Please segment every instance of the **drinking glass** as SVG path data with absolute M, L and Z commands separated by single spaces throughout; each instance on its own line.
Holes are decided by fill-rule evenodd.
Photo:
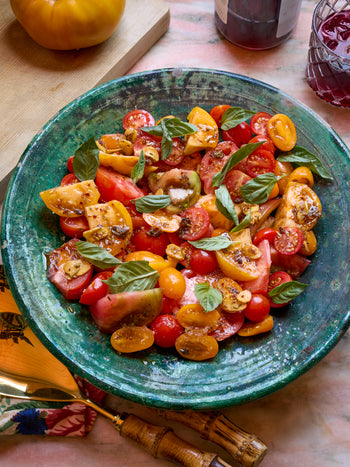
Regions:
M 350 0 L 321 0 L 317 5 L 314 11 L 309 45 L 308 58 L 306 73 L 307 82 L 315 92 L 317 96 L 336 106 L 350 107 Z

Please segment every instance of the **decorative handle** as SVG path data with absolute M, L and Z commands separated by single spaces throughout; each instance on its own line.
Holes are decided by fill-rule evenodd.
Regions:
M 257 437 L 243 430 L 234 424 L 226 417 L 220 413 L 212 412 L 196 412 L 192 411 L 180 412 L 161 410 L 156 411 L 163 418 L 179 422 L 198 432 L 203 439 L 211 441 L 224 448 L 232 457 L 237 462 L 246 467 L 255 467 L 259 465 L 263 459 L 267 451 L 267 446 Z
M 123 421 L 118 424 L 117 428 L 120 432 L 121 436 L 131 439 L 140 445 L 155 458 L 161 458 L 180 465 L 190 467 L 232 467 L 221 459 L 214 453 L 210 453 L 199 449 L 178 437 L 169 427 L 164 427 L 153 425 L 131 414 L 123 416 Z

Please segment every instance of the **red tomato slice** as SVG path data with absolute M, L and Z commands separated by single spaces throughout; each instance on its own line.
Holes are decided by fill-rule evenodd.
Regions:
M 89 230 L 89 225 L 87 220 L 85 216 L 79 216 L 81 217 L 70 218 L 60 217 L 60 226 L 64 234 L 69 237 L 74 238 L 83 238 L 83 231 Z
M 268 291 L 268 286 L 269 278 L 271 263 L 271 251 L 269 242 L 267 239 L 263 239 L 257 245 L 261 252 L 261 257 L 256 260 L 256 265 L 259 272 L 259 277 L 255 280 L 243 282 L 243 288 L 251 291 L 251 293 L 263 294 L 266 295 Z
M 160 158 L 161 152 L 161 138 L 157 136 L 151 135 L 145 132 L 141 131 L 137 138 L 136 139 L 133 145 L 134 155 L 136 156 L 140 156 L 141 151 L 145 149 L 147 147 L 151 147 L 155 148 L 158 152 Z
M 180 165 L 184 158 L 184 145 L 183 141 L 179 138 L 173 138 L 173 142 L 172 149 L 171 153 L 168 158 L 159 161 L 159 163 L 157 163 L 153 164 L 159 167 L 159 166 L 163 166 L 163 168 L 165 163 L 165 169 L 169 171 L 169 166 L 170 166 L 174 167 Z M 159 151 L 159 156 L 161 159 L 161 148 Z
M 221 123 L 222 117 L 225 111 L 229 108 L 231 108 L 231 106 L 229 105 L 218 105 L 214 107 L 213 107 L 210 112 L 211 117 L 214 119 L 219 129 L 220 127 L 221 129 Z
M 294 279 L 298 278 L 305 270 L 311 262 L 311 261 L 304 256 L 300 254 L 290 255 L 285 255 L 278 253 L 276 249 L 271 245 L 271 256 L 272 264 L 278 268 L 285 270 Z
M 259 112 L 252 116 L 250 123 L 250 126 L 253 132 L 257 135 L 261 135 L 268 136 L 268 132 L 267 125 L 268 121 L 270 120 L 272 116 L 269 113 L 265 112 Z
M 238 125 L 234 127 L 229 130 L 224 130 L 222 133 L 223 139 L 226 141 L 231 141 L 235 143 L 240 148 L 243 144 L 247 144 L 252 137 L 253 136 L 252 131 L 250 127 L 247 122 L 243 122 Z
M 285 255 L 293 255 L 299 252 L 303 244 L 303 233 L 299 227 L 285 227 L 279 229 L 276 236 L 274 240 L 274 246 L 278 253 Z
M 208 212 L 204 208 L 198 207 L 193 207 L 184 211 L 181 215 L 182 219 L 180 224 L 180 228 L 177 234 L 183 239 L 189 241 L 193 241 L 198 240 L 204 236 L 208 230 L 210 225 L 210 218 Z
M 212 186 L 212 181 L 215 174 L 221 171 L 226 162 L 232 154 L 238 150 L 237 144 L 228 141 L 226 142 L 221 142 L 217 145 L 215 149 L 210 150 L 206 152 L 202 160 L 199 171 L 199 175 L 203 184 L 203 189 L 206 194 L 213 194 L 215 190 Z
M 142 214 L 137 211 L 135 205 L 131 202 L 126 208 L 129 213 L 130 214 L 133 225 L 133 231 L 135 231 L 140 228 L 145 227 L 149 227 L 147 223 L 145 221 Z
M 276 287 L 290 281 L 292 281 L 292 278 L 287 272 L 283 271 L 276 271 L 270 275 L 268 287 L 268 291 L 270 291 Z M 283 304 L 276 304 L 272 301 L 270 297 L 269 296 L 270 306 L 274 308 L 279 308 L 287 305 L 290 302 L 287 302 Z
M 76 260 L 81 258 L 77 251 L 75 244 L 78 239 L 71 239 L 60 247 L 51 251 L 48 255 L 48 262 L 47 277 L 57 288 L 67 300 L 75 300 L 79 299 L 84 290 L 90 282 L 93 272 L 93 268 L 91 264 L 88 271 L 80 276 L 68 279 L 63 269 L 65 264 L 70 261 Z
M 275 155 L 276 149 L 275 145 L 269 137 L 269 136 L 260 135 L 256 135 L 248 142 L 251 143 L 263 142 L 263 144 L 257 149 L 263 149 L 268 151 Z M 253 154 L 255 152 L 254 150 Z
M 77 177 L 76 177 L 74 173 L 70 173 L 66 175 L 65 175 L 62 180 L 60 184 L 61 186 L 65 186 L 80 182 L 79 181 Z
M 133 236 L 132 241 L 135 247 L 136 251 L 149 251 L 160 256 L 164 256 L 166 252 L 166 248 L 169 243 L 168 235 L 160 230 L 154 229 L 149 227 L 145 228 L 142 228 L 136 232 Z
M 113 170 L 113 169 L 100 166 L 97 171 L 95 178 L 95 183 L 101 195 L 102 200 L 106 202 L 113 200 L 117 200 L 126 205 L 132 200 L 144 196 L 144 192 L 134 184 L 131 178 L 122 175 Z
M 258 322 L 264 320 L 270 311 L 270 300 L 265 296 L 261 294 L 256 294 L 254 293 L 250 301 L 244 311 L 244 316 L 249 320 L 254 322 Z
M 277 235 L 277 233 L 276 229 L 270 228 L 263 228 L 256 233 L 253 238 L 253 244 L 257 246 L 261 241 L 265 239 L 269 241 L 272 244 Z
M 256 151 L 248 156 L 246 160 L 246 172 L 249 176 L 254 178 L 262 174 L 269 173 L 273 173 L 276 165 L 276 161 L 272 153 L 263 149 L 259 147 Z
M 238 332 L 244 324 L 245 318 L 243 312 L 231 313 L 221 312 L 221 316 L 218 327 L 210 334 L 213 337 L 218 341 L 222 341 L 232 336 Z
M 187 170 L 193 170 L 197 172 L 197 174 L 202 160 L 202 157 L 200 153 L 200 152 L 196 152 L 192 154 L 184 157 L 182 161 L 179 166 L 180 169 Z
M 125 130 L 132 128 L 136 129 L 149 126 L 154 126 L 155 122 L 154 117 L 147 111 L 140 109 L 138 110 L 134 110 L 129 112 L 124 116 L 122 124 Z
M 199 274 L 188 267 L 182 270 L 181 272 L 185 279 L 186 283 L 186 290 L 184 295 L 179 301 L 179 306 L 180 308 L 185 305 L 198 303 L 198 299 L 195 295 L 194 290 L 196 284 L 208 282 L 212 286 L 219 278 L 223 277 L 222 273 L 218 270 L 215 271 L 209 274 Z
M 227 188 L 234 203 L 239 203 L 244 202 L 241 193 L 240 188 L 251 179 L 251 177 L 239 170 L 233 169 L 228 172 L 225 178 L 224 183 Z
M 113 271 L 103 271 L 98 273 L 94 277 L 92 281 L 84 291 L 81 296 L 79 302 L 86 305 L 91 305 L 96 302 L 101 298 L 102 298 L 109 293 L 109 286 L 102 281 L 107 279 L 113 275 Z

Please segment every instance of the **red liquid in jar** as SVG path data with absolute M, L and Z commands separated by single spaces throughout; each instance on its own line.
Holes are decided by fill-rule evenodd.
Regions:
M 326 48 L 321 49 L 319 44 L 315 47 L 311 47 L 309 51 L 309 61 L 307 69 L 307 77 L 310 87 L 315 91 L 318 96 L 334 105 L 348 107 L 350 106 L 350 10 L 344 10 L 332 14 L 322 21 L 318 29 L 318 34 L 319 40 L 329 48 L 334 54 L 330 53 Z

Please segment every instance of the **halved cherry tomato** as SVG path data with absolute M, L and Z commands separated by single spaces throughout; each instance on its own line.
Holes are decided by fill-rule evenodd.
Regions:
M 169 166 L 176 166 L 182 162 L 184 158 L 184 145 L 183 141 L 179 138 L 173 138 L 172 149 L 171 154 L 163 161 Z
M 270 303 L 269 299 L 265 296 L 261 294 L 252 294 L 252 297 L 250 301 L 244 311 L 244 314 L 247 319 L 254 322 L 259 322 L 266 318 L 270 311 Z
M 214 107 L 213 107 L 210 112 L 211 117 L 214 119 L 219 129 L 220 127 L 221 129 L 221 123 L 222 117 L 225 111 L 229 108 L 231 108 L 231 106 L 229 105 L 218 105 Z
M 268 151 L 275 155 L 276 149 L 276 148 L 269 136 L 261 135 L 259 135 L 259 134 L 255 136 L 248 142 L 251 143 L 263 142 L 263 144 L 257 149 L 263 149 Z
M 247 144 L 252 137 L 253 136 L 252 131 L 248 123 L 244 122 L 243 122 L 228 130 L 224 130 L 222 133 L 223 139 L 226 141 L 231 141 L 235 143 L 240 148 L 243 144 Z
M 60 217 L 59 222 L 60 222 L 60 226 L 64 234 L 69 237 L 74 238 L 83 238 L 83 231 L 89 230 L 89 225 L 87 220 L 85 216 L 82 216 L 73 218 L 64 217 Z
M 190 266 L 192 269 L 200 274 L 208 274 L 216 269 L 218 265 L 215 253 L 212 251 L 207 251 L 199 249 L 194 249 L 190 256 Z
M 104 202 L 115 200 L 119 201 L 125 205 L 129 204 L 132 199 L 135 199 L 145 195 L 143 191 L 134 184 L 131 178 L 124 176 L 109 168 L 100 166 L 96 173 L 95 182 Z
M 119 352 L 124 353 L 128 353 L 139 352 L 145 350 L 149 348 L 153 345 L 154 341 L 154 336 L 151 329 L 146 326 L 126 326 L 120 328 L 113 332 L 111 339 L 111 344 L 114 349 Z
M 165 256 L 166 248 L 169 243 L 168 236 L 163 232 L 157 229 L 148 227 L 139 229 L 133 236 L 132 241 L 137 251 L 149 251 L 160 256 Z
M 277 231 L 275 229 L 271 228 L 263 228 L 256 233 L 253 238 L 253 244 L 257 246 L 262 240 L 267 239 L 272 244 L 277 235 Z
M 221 310 L 221 315 L 218 327 L 212 332 L 209 334 L 213 337 L 218 341 L 222 341 L 232 336 L 238 332 L 243 325 L 245 320 L 243 311 L 234 313 L 227 313 Z
M 284 271 L 276 271 L 270 275 L 268 289 L 268 291 L 270 291 L 276 287 L 290 281 L 292 281 L 292 277 L 286 272 Z M 269 296 L 270 305 L 271 307 L 276 308 L 282 307 L 288 304 L 290 302 L 287 302 L 283 304 L 275 304 Z
M 129 112 L 124 116 L 123 120 L 122 125 L 125 130 L 132 128 L 136 129 L 149 126 L 155 126 L 155 120 L 153 116 L 147 111 L 140 109 L 134 110 Z
M 241 193 L 240 188 L 252 178 L 240 170 L 233 169 L 229 171 L 225 178 L 224 183 L 228 190 L 232 200 L 235 203 L 239 203 L 243 202 L 242 194 Z
M 274 239 L 273 244 L 278 253 L 285 255 L 293 255 L 299 252 L 303 244 L 303 233 L 300 228 L 296 227 L 282 227 L 277 231 L 277 235 Z
M 268 132 L 267 125 L 272 116 L 269 113 L 265 112 L 259 112 L 252 116 L 250 123 L 250 126 L 253 132 L 257 135 L 261 135 L 268 136 Z
M 205 209 L 200 207 L 193 207 L 184 211 L 181 215 L 182 219 L 180 223 L 180 228 L 177 234 L 183 239 L 189 241 L 194 241 L 204 237 L 208 230 L 210 225 L 210 219 L 209 215 Z
M 154 343 L 159 346 L 163 348 L 167 348 L 174 347 L 176 339 L 181 335 L 184 331 L 183 327 L 179 324 L 175 316 L 168 314 L 159 315 L 151 324 L 150 327 L 154 334 Z
M 295 127 L 293 123 L 289 117 L 283 114 L 276 114 L 269 120 L 268 125 L 268 132 L 269 136 L 277 148 L 283 151 L 289 151 L 294 148 L 297 140 L 297 135 Z
M 250 177 L 256 177 L 259 175 L 267 173 L 273 173 L 275 168 L 276 161 L 272 153 L 266 150 L 258 148 L 255 152 L 251 154 L 247 157 L 245 166 L 246 172 Z
M 65 175 L 61 181 L 60 185 L 63 186 L 69 185 L 71 184 L 78 183 L 79 181 L 77 177 L 76 177 L 74 173 L 70 173 L 66 175 Z
M 84 291 L 81 296 L 79 302 L 86 305 L 91 305 L 101 298 L 102 298 L 109 293 L 109 288 L 107 284 L 102 281 L 107 279 L 113 275 L 113 271 L 103 271 L 98 273 L 94 277 L 92 281 Z
M 159 287 L 163 290 L 163 294 L 167 297 L 171 299 L 178 300 L 184 295 L 186 288 L 186 283 L 184 278 L 180 271 L 173 267 L 168 267 L 161 271 L 158 279 Z
M 178 337 L 175 343 L 175 347 L 178 353 L 183 357 L 190 360 L 199 361 L 208 360 L 215 357 L 217 355 L 219 348 L 217 341 L 211 336 L 204 334 L 201 332 L 186 332 Z
M 141 131 L 137 138 L 136 139 L 133 145 L 134 153 L 135 156 L 139 156 L 142 150 L 143 150 L 148 147 L 152 147 L 156 149 L 157 150 L 159 154 L 159 159 L 161 156 L 161 138 L 157 136 L 151 135 L 145 132 Z

